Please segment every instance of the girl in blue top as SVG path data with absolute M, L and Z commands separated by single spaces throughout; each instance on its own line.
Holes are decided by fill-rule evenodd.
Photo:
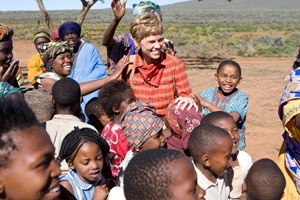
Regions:
M 70 191 L 78 200 L 93 200 L 91 199 L 104 200 L 108 195 L 108 189 L 106 185 L 107 184 L 103 184 L 104 180 L 101 173 L 102 169 L 105 164 L 105 158 L 109 151 L 109 146 L 105 140 L 95 131 L 89 128 L 84 128 L 80 129 L 76 126 L 75 129 L 68 134 L 64 139 L 62 143 L 58 159 L 60 162 L 65 159 L 71 170 L 66 174 L 60 177 L 60 184 Z
M 200 100 L 201 104 L 204 108 L 204 113 L 205 115 L 215 111 L 221 111 L 223 110 L 229 113 L 233 118 L 236 123 L 239 130 L 240 139 L 238 149 L 239 151 L 245 148 L 245 138 L 244 134 L 245 128 L 244 124 L 246 119 L 246 115 L 248 108 L 248 95 L 244 92 L 236 88 L 242 79 L 240 65 L 234 61 L 230 60 L 225 61 L 221 62 L 219 66 L 215 75 L 215 78 L 219 85 L 219 87 L 208 88 L 199 94 L 201 95 L 196 95 Z

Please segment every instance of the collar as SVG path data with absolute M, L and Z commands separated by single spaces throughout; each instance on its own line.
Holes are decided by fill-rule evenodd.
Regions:
M 80 121 L 81 122 L 79 118 L 73 115 L 63 114 L 55 114 L 53 118 L 51 119 L 59 119 L 57 120 L 62 119 L 64 119 L 76 121 Z
M 68 174 L 70 177 L 74 182 L 74 184 L 75 184 L 83 190 L 88 190 L 92 187 L 97 185 L 100 180 L 101 180 L 102 175 L 101 173 L 100 177 L 91 184 L 86 183 L 81 180 L 77 174 L 77 173 L 72 170 L 71 169 L 68 173 Z
M 193 164 L 197 175 L 198 185 L 200 185 L 201 188 L 205 190 L 205 191 L 211 187 L 218 187 L 218 181 L 219 183 L 218 178 L 216 183 L 214 183 L 212 182 L 205 177 L 202 173 L 196 166 L 193 160 Z
M 137 54 L 136 55 L 136 56 L 133 66 L 134 69 L 142 66 L 146 64 L 142 58 L 141 54 L 141 50 L 139 50 Z M 166 64 L 166 54 L 163 52 L 161 52 L 161 55 L 159 59 L 161 64 L 161 65 L 165 66 Z

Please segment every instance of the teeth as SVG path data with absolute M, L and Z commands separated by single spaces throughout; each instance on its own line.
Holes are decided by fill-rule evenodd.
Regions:
M 54 193 L 59 191 L 60 190 L 60 186 L 58 186 L 56 187 L 51 190 L 50 189 L 50 193 Z
M 71 68 L 71 66 L 64 66 L 64 68 Z

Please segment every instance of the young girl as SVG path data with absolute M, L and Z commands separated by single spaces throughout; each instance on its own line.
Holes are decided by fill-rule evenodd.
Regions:
M 45 200 L 73 200 L 75 199 L 66 189 L 59 185 L 59 176 L 61 172 L 57 163 L 54 158 L 54 153 L 55 149 L 45 129 L 41 127 L 33 112 L 28 106 L 25 101 L 21 96 L 17 95 L 13 97 L 9 96 L 0 96 L 0 117 L 1 121 L 0 126 L 0 138 L 1 142 L 0 147 L 0 199 L 3 200 L 15 199 L 22 200 L 28 199 Z
M 114 159 L 111 163 L 112 177 L 117 178 L 119 171 L 119 166 L 125 158 L 126 154 L 132 147 L 129 147 L 124 135 L 121 125 L 120 119 L 127 106 L 133 102 L 135 102 L 135 97 L 133 91 L 130 86 L 130 85 L 121 80 L 117 80 L 108 83 L 102 87 L 99 93 L 99 101 L 104 111 L 108 117 L 112 119 L 104 128 L 102 132 L 102 136 L 108 143 L 110 147 L 110 153 L 115 154 Z
M 196 94 L 193 94 L 194 98 L 199 98 L 201 104 L 204 109 L 204 115 L 217 111 L 224 111 L 229 113 L 233 118 L 239 130 L 239 135 L 240 137 L 238 150 L 244 149 L 246 145 L 244 136 L 246 115 L 248 108 L 248 95 L 235 87 L 242 81 L 241 73 L 241 69 L 238 63 L 234 61 L 230 60 L 225 61 L 221 62 L 219 66 L 215 75 L 215 79 L 218 83 L 218 87 L 209 88 L 203 91 L 200 95 Z M 176 101 L 186 101 L 180 99 Z M 177 105 L 179 106 L 181 103 Z
M 60 184 L 70 191 L 78 200 L 88 200 L 97 199 L 102 200 L 106 199 L 108 193 L 108 189 L 104 183 L 103 185 L 104 180 L 101 173 L 103 167 L 106 163 L 106 156 L 109 151 L 109 147 L 107 143 L 97 132 L 93 130 L 88 128 L 84 128 L 80 129 L 76 126 L 75 129 L 68 134 L 64 139 L 62 143 L 58 158 L 59 162 L 65 159 L 71 170 L 67 174 L 60 177 Z
M 228 132 L 231 136 L 233 140 L 233 146 L 231 155 L 232 159 L 231 166 L 230 170 L 227 171 L 227 177 L 228 183 L 231 187 L 230 198 L 232 200 L 236 200 L 240 198 L 242 194 L 242 186 L 250 168 L 252 165 L 252 159 L 250 155 L 244 151 L 238 151 L 237 149 L 239 145 L 239 134 L 238 129 L 231 115 L 223 111 L 217 111 L 209 114 L 203 117 L 201 124 L 209 124 L 220 127 Z
M 164 137 L 162 134 L 163 123 L 161 119 L 157 116 L 155 112 L 155 108 L 147 102 L 142 100 L 142 101 L 133 102 L 132 104 L 128 105 L 121 118 L 124 135 L 126 139 L 129 146 L 133 148 L 132 150 L 128 151 L 123 162 L 119 166 L 120 171 L 118 177 L 117 184 L 121 187 L 116 187 L 111 190 L 109 197 L 110 200 L 121 200 L 125 199 L 123 191 L 124 183 L 124 174 L 127 166 L 131 159 L 137 154 L 146 150 L 153 149 L 158 149 L 164 145 Z

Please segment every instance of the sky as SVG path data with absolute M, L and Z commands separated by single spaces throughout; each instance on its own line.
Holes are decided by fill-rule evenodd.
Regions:
M 0 0 L 0 2 L 2 2 L 0 7 L 0 11 L 13 11 L 28 10 L 39 10 L 36 0 Z M 44 5 L 47 11 L 48 10 L 65 10 L 80 9 L 82 8 L 82 4 L 80 0 L 43 0 Z M 91 9 L 99 9 L 110 8 L 111 0 L 104 0 L 105 2 L 106 3 L 102 3 L 98 0 L 99 1 L 95 3 Z M 187 1 L 188 0 L 155 0 L 151 2 L 159 2 L 159 6 L 170 4 Z M 140 1 L 138 0 L 127 0 L 126 8 L 132 8 L 132 4 Z M 120 1 L 123 2 L 123 0 Z

